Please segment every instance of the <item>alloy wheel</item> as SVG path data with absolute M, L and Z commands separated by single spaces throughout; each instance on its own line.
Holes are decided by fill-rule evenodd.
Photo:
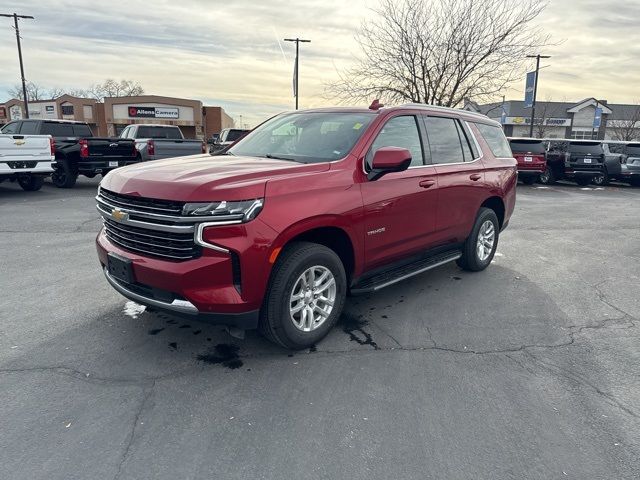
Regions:
M 483 262 L 491 255 L 495 242 L 495 227 L 492 221 L 488 220 L 481 225 L 478 234 L 477 245 L 476 249 L 479 260 Z
M 299 276 L 294 285 L 290 297 L 289 306 L 291 319 L 296 328 L 304 332 L 310 332 L 318 328 L 325 322 L 332 312 L 336 299 L 337 290 L 335 277 L 329 269 L 323 266 L 317 265 L 307 269 Z

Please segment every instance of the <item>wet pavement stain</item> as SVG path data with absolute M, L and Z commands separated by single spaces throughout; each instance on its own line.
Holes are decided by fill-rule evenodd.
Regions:
M 389 317 L 386 315 L 381 315 L 381 318 L 387 319 Z
M 156 329 L 152 329 L 148 331 L 148 334 L 151 335 L 156 335 L 161 332 L 165 330 L 165 328 L 158 328 Z
M 462 280 L 462 278 L 457 276 L 453 276 L 452 279 L 457 281 Z
M 349 335 L 350 341 L 354 341 L 360 345 L 369 345 L 377 350 L 379 348 L 376 342 L 372 338 L 371 334 L 365 331 L 364 327 L 369 324 L 366 320 L 362 320 L 361 317 L 357 317 L 349 313 L 343 313 L 341 318 L 342 322 L 342 328 L 345 333 Z
M 199 330 L 195 330 L 194 332 L 193 330 L 193 335 L 198 335 L 203 331 Z
M 177 347 L 177 342 L 169 342 L 168 345 L 171 349 L 176 350 L 177 350 L 178 346 Z
M 177 320 L 173 319 L 170 319 L 165 323 L 170 324 L 176 324 L 178 323 Z
M 309 349 L 309 352 L 312 353 L 317 352 L 317 348 L 316 345 L 312 345 Z
M 188 324 L 183 324 L 185 325 L 182 325 L 178 328 L 181 329 L 187 329 L 192 327 Z
M 196 357 L 198 360 L 208 364 L 221 364 L 230 369 L 237 369 L 244 365 L 239 356 L 239 348 L 237 345 L 229 344 L 217 344 L 210 353 L 200 354 Z

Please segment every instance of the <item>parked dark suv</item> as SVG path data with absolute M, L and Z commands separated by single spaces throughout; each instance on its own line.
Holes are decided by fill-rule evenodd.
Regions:
M 339 319 L 348 294 L 370 293 L 453 260 L 465 270 L 478 271 L 489 266 L 497 248 L 500 232 L 506 227 L 514 209 L 517 178 L 516 164 L 500 125 L 480 114 L 420 104 L 380 109 L 323 109 L 281 114 L 259 126 L 217 158 L 205 155 L 155 161 L 117 169 L 102 180 L 96 201 L 105 225 L 96 238 L 99 261 L 107 280 L 121 295 L 147 306 L 246 329 L 258 327 L 270 340 L 290 349 L 309 347 L 325 336 Z
M 605 172 L 605 156 L 601 142 L 597 141 L 568 140 L 564 139 L 553 139 L 547 141 L 547 168 L 539 177 L 540 183 L 551 184 L 558 180 L 565 179 L 573 180 L 581 186 L 589 185 L 595 177 Z

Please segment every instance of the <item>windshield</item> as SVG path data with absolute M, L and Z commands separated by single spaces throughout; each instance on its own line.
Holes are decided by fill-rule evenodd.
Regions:
M 569 151 L 572 153 L 588 154 L 599 155 L 603 153 L 602 145 L 600 143 L 586 142 L 571 142 L 569 146 Z
M 545 154 L 545 146 L 542 141 L 534 140 L 511 140 L 510 143 L 511 149 L 514 154 L 519 153 Z
M 227 152 L 234 155 L 285 159 L 306 163 L 311 163 L 332 161 L 344 158 L 353 147 L 374 117 L 374 113 L 292 113 L 275 117 L 254 130 Z
M 183 138 L 180 132 L 179 128 L 164 127 L 146 126 L 138 127 L 137 137 L 140 138 L 167 139 L 181 139 Z

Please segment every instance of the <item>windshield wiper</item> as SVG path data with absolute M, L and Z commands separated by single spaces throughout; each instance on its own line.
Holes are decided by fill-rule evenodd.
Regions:
M 299 163 L 303 163 L 293 158 L 282 157 L 280 156 L 270 154 L 266 154 L 262 157 L 264 158 L 282 160 L 289 161 L 293 161 Z

